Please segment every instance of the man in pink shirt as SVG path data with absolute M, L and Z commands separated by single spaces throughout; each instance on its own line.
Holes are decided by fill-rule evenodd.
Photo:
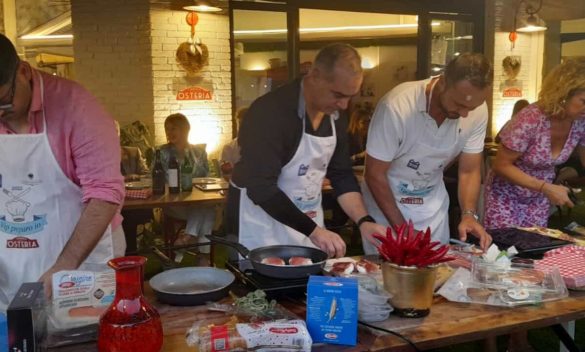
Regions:
M 44 281 L 46 293 L 50 292 L 52 274 L 61 270 L 90 269 L 124 253 L 125 245 L 119 210 L 124 198 L 124 184 L 120 169 L 120 149 L 113 120 L 104 110 L 93 96 L 77 83 L 34 70 L 27 62 L 20 61 L 13 45 L 6 37 L 0 34 L 0 297 L 0 309 L 5 309 L 22 282 Z

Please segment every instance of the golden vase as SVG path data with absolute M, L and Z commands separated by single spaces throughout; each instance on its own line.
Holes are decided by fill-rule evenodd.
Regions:
M 427 316 L 430 312 L 430 308 L 433 300 L 434 286 L 436 275 L 436 266 L 422 268 L 401 266 L 388 262 L 382 263 L 383 280 L 385 289 L 393 296 L 389 299 L 394 309 L 395 314 L 405 317 L 417 318 Z

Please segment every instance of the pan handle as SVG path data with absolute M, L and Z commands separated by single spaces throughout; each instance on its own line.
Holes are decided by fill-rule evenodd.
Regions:
M 237 250 L 243 257 L 247 258 L 249 253 L 250 253 L 250 250 L 243 245 L 237 242 L 232 241 L 225 239 L 225 238 L 213 235 L 204 235 L 213 243 L 217 243 L 229 246 Z
M 154 254 L 158 256 L 161 261 L 162 261 L 164 265 L 166 265 L 171 268 L 175 266 L 175 263 L 167 256 L 155 246 L 152 246 L 151 249 Z

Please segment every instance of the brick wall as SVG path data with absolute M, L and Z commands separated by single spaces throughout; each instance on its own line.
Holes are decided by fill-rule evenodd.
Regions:
M 98 6 L 95 0 L 74 0 L 72 4 L 72 18 L 73 28 L 76 78 L 103 103 L 107 110 L 123 125 L 136 120 L 141 120 L 152 127 L 154 121 L 151 46 L 149 8 L 149 1 L 137 0 L 101 0 Z
M 494 65 L 493 115 L 492 131 L 494 136 L 510 117 L 514 103 L 519 99 L 525 99 L 532 103 L 536 100 L 542 78 L 544 35 L 540 33 L 524 34 L 526 33 L 518 33 L 518 38 L 513 49 L 508 38 L 508 32 L 495 32 Z M 521 60 L 521 68 L 517 77 L 522 83 L 522 97 L 502 97 L 502 93 L 500 89 L 500 85 L 506 78 L 503 71 L 502 61 L 507 55 L 520 56 Z
M 210 158 L 218 157 L 220 146 L 231 139 L 231 72 L 229 48 L 229 19 L 226 15 L 206 14 L 199 14 L 199 19 L 196 29 L 196 35 L 209 49 L 209 65 L 196 74 L 190 75 L 176 63 L 175 54 L 178 46 L 190 38 L 190 28 L 185 21 L 186 11 L 172 11 L 153 8 L 150 13 L 151 21 L 152 62 L 155 134 L 157 144 L 165 143 L 164 120 L 169 114 L 179 112 L 187 116 L 191 124 L 190 142 L 194 144 L 199 143 L 206 143 Z M 212 101 L 176 101 L 176 95 L 179 90 L 192 86 L 198 86 L 212 90 Z

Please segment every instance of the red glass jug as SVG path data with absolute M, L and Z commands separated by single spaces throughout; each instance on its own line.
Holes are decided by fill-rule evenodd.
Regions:
M 129 256 L 112 259 L 107 264 L 115 270 L 116 280 L 116 291 L 114 301 L 100 318 L 98 341 L 98 351 L 103 352 L 157 352 L 161 350 L 163 338 L 162 327 L 159 314 L 145 299 L 142 292 L 143 266 L 146 261 L 146 257 L 136 256 Z

